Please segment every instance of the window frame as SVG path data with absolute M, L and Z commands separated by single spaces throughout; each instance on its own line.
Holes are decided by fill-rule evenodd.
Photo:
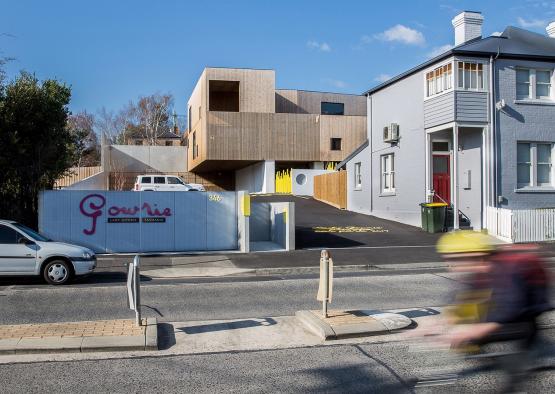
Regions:
M 354 164 L 354 190 L 362 190 L 362 179 L 361 168 L 362 162 L 357 162 L 355 163 Z
M 389 153 L 380 156 L 380 186 L 381 194 L 386 195 L 390 195 L 396 193 L 395 182 L 395 174 L 394 153 Z M 387 178 L 387 187 L 385 187 Z
M 545 68 L 537 68 L 517 66 L 515 69 L 515 95 L 516 101 L 536 101 L 549 102 L 555 101 L 553 92 L 554 74 L 554 70 Z M 528 81 L 526 82 L 528 85 L 528 96 L 523 98 L 518 95 L 518 85 L 523 83 L 518 81 L 517 76 L 518 71 L 528 71 Z M 538 72 L 549 72 L 549 82 L 538 82 L 537 77 Z M 549 96 L 538 96 L 538 85 L 544 85 L 548 86 L 549 92 Z
M 455 81 L 456 90 L 463 91 L 468 91 L 483 92 L 488 91 L 488 70 L 487 63 L 479 60 L 459 58 L 454 60 L 454 68 L 456 68 L 456 73 L 454 72 L 456 80 Z M 470 83 L 466 86 L 467 77 Z M 477 83 L 481 81 L 481 86 Z M 461 68 L 462 63 L 462 73 L 460 72 Z
M 424 81 L 424 98 L 425 100 L 440 96 L 441 95 L 453 91 L 455 86 L 454 79 L 454 62 L 451 58 L 451 60 L 436 65 L 424 71 L 423 75 Z
M 338 137 L 330 137 L 330 151 L 333 151 L 337 152 L 342 151 L 342 138 Z M 338 144 L 339 148 L 338 149 L 334 148 L 334 142 L 337 142 L 338 140 Z
M 323 115 L 342 116 L 344 116 L 345 112 L 345 103 L 338 102 L 322 101 L 321 102 L 321 109 L 320 114 Z M 325 104 L 340 105 L 342 109 L 341 112 L 342 113 L 324 113 L 323 107 Z
M 550 190 L 555 188 L 555 178 L 553 169 L 553 165 L 555 153 L 555 145 L 553 142 L 535 141 L 517 141 L 516 168 L 516 190 L 537 189 L 546 189 Z M 518 169 L 519 165 L 530 165 L 529 183 L 525 183 L 519 182 L 518 175 Z M 540 184 L 538 180 L 538 167 L 541 165 L 549 165 L 549 182 Z M 525 144 L 529 146 L 529 151 L 530 162 L 523 162 L 518 160 L 518 148 L 519 144 Z M 538 146 L 545 146 L 545 145 L 549 146 L 549 150 L 550 154 L 549 158 L 550 162 L 538 162 Z

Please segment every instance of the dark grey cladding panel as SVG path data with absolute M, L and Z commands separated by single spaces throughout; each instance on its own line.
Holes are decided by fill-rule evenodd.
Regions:
M 455 121 L 455 107 L 454 92 L 449 92 L 424 101 L 424 127 L 428 128 Z

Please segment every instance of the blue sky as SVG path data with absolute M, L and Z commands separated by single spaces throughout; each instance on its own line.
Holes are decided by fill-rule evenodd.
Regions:
M 131 99 L 157 92 L 170 92 L 176 97 L 176 112 L 184 114 L 187 99 L 203 68 L 207 66 L 271 68 L 276 70 L 276 87 L 355 93 L 360 93 L 386 78 L 424 61 L 435 52 L 453 43 L 454 37 L 451 19 L 462 10 L 480 10 L 485 18 L 483 30 L 485 36 L 504 29 L 508 25 L 518 26 L 544 34 L 547 23 L 555 19 L 555 1 L 525 0 L 483 1 L 426 0 L 400 1 L 304 1 L 300 0 L 262 1 L 181 1 L 159 0 L 82 1 L 0 0 L 0 55 L 16 58 L 8 67 L 9 76 L 13 77 L 22 69 L 33 72 L 40 78 L 54 77 L 72 86 L 71 111 L 87 110 L 94 113 L 102 107 L 117 110 Z

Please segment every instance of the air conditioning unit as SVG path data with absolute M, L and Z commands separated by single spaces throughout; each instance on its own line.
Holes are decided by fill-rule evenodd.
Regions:
M 386 142 L 395 142 L 399 140 L 399 125 L 396 123 L 392 123 L 388 126 L 385 126 L 383 130 L 383 141 Z

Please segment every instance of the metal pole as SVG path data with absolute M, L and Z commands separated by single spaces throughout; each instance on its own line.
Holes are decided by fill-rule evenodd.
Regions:
M 322 309 L 323 317 L 326 318 L 328 317 L 328 305 L 327 305 L 329 297 L 329 282 L 328 284 L 329 276 L 329 257 L 327 251 L 323 250 L 321 253 L 323 264 L 323 269 L 324 273 L 323 278 L 323 304 Z
M 141 319 L 141 312 L 140 289 L 140 259 L 138 255 L 136 255 L 133 260 L 134 274 L 133 288 L 134 294 L 135 304 L 136 320 L 136 324 L 140 327 L 142 322 Z

